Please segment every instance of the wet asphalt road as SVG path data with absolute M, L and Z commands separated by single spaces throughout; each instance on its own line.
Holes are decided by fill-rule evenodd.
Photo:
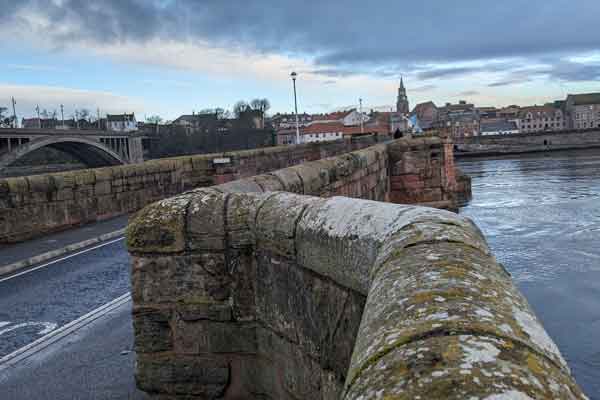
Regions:
M 0 283 L 0 358 L 36 340 L 45 334 L 74 320 L 104 304 L 130 291 L 129 264 L 129 255 L 125 249 L 124 239 L 64 260 L 47 267 L 16 277 Z

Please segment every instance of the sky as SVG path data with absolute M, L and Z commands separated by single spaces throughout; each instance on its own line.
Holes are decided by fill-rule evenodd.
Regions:
M 87 1 L 65 0 L 0 0 L 0 107 L 10 107 L 10 98 L 15 97 L 18 118 L 35 115 L 35 106 L 52 111 L 64 104 L 65 118 L 81 108 L 108 113 L 135 112 L 138 119 L 157 114 L 166 119 L 212 107 L 231 109 L 236 101 L 269 98 L 272 112 L 293 112 L 293 96 L 290 72 L 298 72 L 298 111 L 316 113 L 354 107 L 362 97 L 364 108 L 389 109 L 395 104 L 399 79 L 403 75 L 411 106 L 430 99 L 439 105 L 464 99 L 482 106 L 523 105 L 538 104 L 565 98 L 567 94 L 600 91 L 600 0 L 463 0 L 459 1 L 437 0 L 406 1 L 402 0 L 306 0 L 293 2 L 285 0 L 105 0 Z

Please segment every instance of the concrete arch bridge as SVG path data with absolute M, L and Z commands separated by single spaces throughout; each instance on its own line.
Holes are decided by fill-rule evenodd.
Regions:
M 71 130 L 67 131 L 47 130 L 12 129 L 1 129 L 0 134 L 0 173 L 23 157 L 41 148 L 48 147 L 67 153 L 88 167 L 92 168 L 141 162 L 144 160 L 143 142 L 144 136 L 116 132 Z

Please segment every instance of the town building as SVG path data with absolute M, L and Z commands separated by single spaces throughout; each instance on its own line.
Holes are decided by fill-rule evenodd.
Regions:
M 565 130 L 567 122 L 561 109 L 546 105 L 544 106 L 537 106 L 521 107 L 516 119 L 513 119 L 521 133 L 526 133 Z
M 446 103 L 446 106 L 438 108 L 438 120 L 435 127 L 443 131 L 448 135 L 456 138 L 478 136 L 480 128 L 480 119 L 479 114 L 474 105 L 462 100 L 457 104 Z
M 480 125 L 480 135 L 483 136 L 502 135 L 517 134 L 520 132 L 519 129 L 514 121 L 500 120 L 481 120 Z
M 307 143 L 320 142 L 327 141 L 343 139 L 344 131 L 347 127 L 341 122 L 315 122 L 306 127 L 303 127 L 300 131 L 300 143 Z
M 409 130 L 411 133 L 415 134 L 419 134 L 423 133 L 423 129 L 417 115 L 416 114 L 411 116 L 408 118 Z
M 409 132 L 411 127 L 409 117 L 406 115 L 397 112 L 395 113 L 391 113 L 389 117 L 390 125 L 390 133 L 397 137 L 400 133 L 404 133 Z
M 173 125 L 185 127 L 191 129 L 198 129 L 203 127 L 209 124 L 214 124 L 217 120 L 217 115 L 213 113 L 194 113 L 190 115 L 182 115 L 176 119 L 172 121 Z
M 427 102 L 421 103 L 416 105 L 411 113 L 411 116 L 416 116 L 416 118 L 419 122 L 420 127 L 424 130 L 428 130 L 434 127 L 435 124 L 438 119 L 438 108 L 432 100 Z
M 276 141 L 277 145 L 289 145 L 296 144 L 296 130 L 294 127 L 293 129 L 287 128 L 281 128 L 276 131 Z
M 349 110 L 339 111 L 331 113 L 325 114 L 318 114 L 312 116 L 312 121 L 307 124 L 308 125 L 319 123 L 341 123 L 345 126 L 351 126 L 360 124 L 362 119 L 363 124 L 369 120 L 369 116 L 364 113 L 360 113 L 357 109 L 351 109 Z
M 296 119 L 295 114 L 283 114 L 277 113 L 268 120 L 274 130 L 295 128 L 296 124 Z M 302 114 L 298 114 L 298 125 L 302 127 L 302 126 L 306 126 L 312 122 L 314 116 L 304 113 Z
M 108 131 L 123 132 L 130 132 L 137 131 L 137 124 L 134 112 L 133 114 L 118 114 L 114 115 L 108 114 L 106 119 L 107 121 L 106 126 Z
M 255 129 L 264 129 L 265 123 L 264 112 L 260 110 L 256 110 L 248 108 L 245 110 L 240 112 L 238 118 L 239 122 L 243 125 Z
M 566 100 L 565 107 L 568 117 L 570 127 L 576 129 L 581 129 L 600 128 L 600 93 L 590 93 L 584 94 L 568 95 Z
M 55 118 L 23 118 L 21 124 L 22 128 L 29 129 L 54 129 L 61 123 Z
M 502 118 L 509 120 L 516 120 L 520 111 L 520 106 L 516 105 L 510 105 L 502 108 L 497 111 L 497 117 Z
M 499 116 L 498 114 L 499 110 L 495 107 L 476 107 L 476 109 L 479 115 L 481 121 L 482 120 L 494 120 L 500 117 Z
M 408 115 L 410 112 L 409 103 L 406 92 L 406 88 L 404 86 L 403 82 L 403 78 L 401 77 L 400 85 L 398 91 L 397 101 L 396 106 L 396 112 L 403 115 Z
M 300 131 L 300 143 L 311 143 L 338 140 L 355 136 L 370 135 L 389 136 L 389 125 L 375 121 L 370 121 L 362 126 L 358 125 L 348 126 L 340 122 L 327 122 L 313 123 L 307 127 L 303 127 Z M 295 142 L 295 131 L 294 133 L 293 139 Z

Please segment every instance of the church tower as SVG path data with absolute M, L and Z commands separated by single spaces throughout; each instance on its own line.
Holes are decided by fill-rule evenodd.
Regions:
M 406 94 L 406 90 L 404 86 L 402 77 L 401 76 L 400 86 L 398 91 L 397 106 L 397 113 L 403 114 L 404 115 L 408 115 L 410 112 L 408 99 Z

